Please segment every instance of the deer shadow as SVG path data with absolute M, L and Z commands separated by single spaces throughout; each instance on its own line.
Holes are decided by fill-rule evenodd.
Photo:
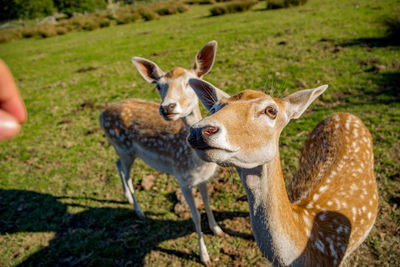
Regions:
M 23 190 L 0 190 L 0 203 L 5 204 L 0 207 L 0 235 L 4 235 L 21 232 L 55 232 L 54 238 L 50 241 L 48 246 L 44 247 L 23 261 L 20 266 L 54 265 L 58 266 L 89 265 L 103 266 L 124 265 L 143 266 L 147 254 L 154 250 L 169 254 L 187 260 L 200 263 L 197 251 L 189 253 L 172 249 L 166 249 L 159 247 L 159 243 L 192 234 L 195 230 L 191 219 L 181 220 L 168 220 L 148 218 L 144 221 L 139 220 L 130 208 L 90 207 L 79 204 L 62 204 L 59 199 L 79 199 L 79 197 L 56 197 L 52 195 Z M 248 217 L 248 212 L 214 212 L 217 221 L 227 218 L 242 217 Z M 68 206 L 83 207 L 84 211 L 72 214 L 68 212 Z M 252 239 L 251 235 L 226 230 L 227 233 L 248 239 Z M 205 215 L 203 215 L 202 225 L 203 229 L 208 229 Z M 114 201 L 92 199 L 101 203 Z M 152 217 L 158 217 L 157 214 L 148 213 Z M 205 231 L 211 233 L 210 229 Z
M 385 37 L 381 37 L 361 38 L 357 38 L 349 40 L 344 41 L 339 45 L 346 47 L 355 46 L 359 46 L 371 48 L 379 47 L 398 46 L 400 45 L 399 41 L 392 38 L 393 37 L 383 36 Z
M 399 87 L 400 81 L 400 72 L 384 72 L 379 74 L 375 76 L 375 81 L 378 86 L 378 90 L 373 93 L 368 94 L 372 97 L 375 103 L 377 102 L 385 104 L 398 103 L 400 102 L 400 91 Z
M 350 220 L 344 215 L 340 213 L 332 211 L 324 211 L 316 214 L 307 244 L 300 257 L 293 262 L 293 266 L 303 266 L 307 265 L 301 260 L 306 259 L 316 259 L 312 264 L 312 266 L 341 266 L 341 264 L 344 259 L 345 253 L 348 247 L 352 226 Z

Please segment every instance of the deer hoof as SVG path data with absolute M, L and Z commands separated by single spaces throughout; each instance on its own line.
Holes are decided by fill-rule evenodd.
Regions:
M 214 226 L 216 227 L 212 227 L 211 229 L 215 235 L 222 237 L 226 235 L 225 234 L 222 229 L 218 226 Z

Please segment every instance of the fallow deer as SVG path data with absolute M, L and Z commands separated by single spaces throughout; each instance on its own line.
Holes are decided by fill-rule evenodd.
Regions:
M 373 168 L 374 162 L 371 134 L 358 117 L 347 113 L 336 113 L 329 116 L 314 128 L 303 147 L 299 162 L 299 168 L 290 182 L 287 193 L 284 182 L 279 155 L 279 139 L 281 132 L 291 119 L 297 119 L 316 98 L 325 91 L 328 86 L 324 85 L 314 89 L 302 90 L 281 99 L 275 98 L 258 91 L 246 90 L 231 97 L 208 83 L 197 79 L 192 79 L 188 82 L 196 92 L 203 103 L 212 114 L 192 126 L 188 141 L 202 159 L 226 166 L 235 166 L 243 184 L 248 198 L 252 229 L 257 243 L 262 253 L 273 265 L 284 266 L 340 266 L 346 257 L 364 241 L 374 224 L 378 206 L 378 192 Z
M 191 188 L 196 186 L 201 194 L 207 215 L 210 228 L 216 235 L 223 235 L 223 232 L 216 222 L 210 207 L 207 184 L 212 177 L 216 169 L 216 164 L 203 161 L 196 154 L 186 143 L 189 127 L 201 119 L 201 115 L 197 96 L 188 83 L 189 78 L 201 77 L 211 70 L 215 57 L 217 45 L 217 41 L 211 41 L 200 50 L 195 58 L 195 63 L 193 69 L 175 68 L 165 74 L 154 62 L 138 57 L 133 57 L 132 62 L 146 81 L 155 84 L 162 99 L 160 106 L 154 103 L 136 99 L 125 100 L 111 105 L 100 115 L 100 124 L 109 142 L 114 148 L 119 157 L 116 163 L 122 183 L 124 193 L 130 203 L 134 205 L 134 209 L 140 218 L 145 218 L 135 196 L 130 171 L 135 159 L 140 158 L 149 165 L 159 171 L 175 176 L 191 211 L 192 217 L 199 240 L 199 249 L 201 261 L 206 265 L 210 264 L 209 256 L 202 236 L 200 214 L 197 210 Z

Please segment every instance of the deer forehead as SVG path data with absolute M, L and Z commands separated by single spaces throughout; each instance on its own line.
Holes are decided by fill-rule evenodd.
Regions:
M 248 109 L 252 106 L 256 107 L 261 106 L 266 106 L 269 104 L 274 104 L 279 108 L 277 109 L 281 109 L 284 107 L 284 103 L 279 99 L 270 96 L 263 93 L 259 91 L 249 90 L 245 90 L 243 91 L 230 97 L 231 98 L 222 99 L 219 103 L 223 105 L 235 103 L 237 104 L 241 104 L 242 107 L 239 109 Z
M 193 71 L 184 69 L 179 67 L 173 69 L 167 73 L 162 77 L 161 78 L 158 83 L 164 88 L 173 89 L 181 89 L 181 88 L 186 86 L 188 82 L 188 79 L 191 78 L 195 77 L 195 75 Z
M 188 86 L 188 79 L 195 76 L 192 71 L 181 68 L 175 68 L 169 72 L 163 77 L 160 79 L 159 83 L 162 89 L 161 95 L 163 99 L 173 99 L 180 102 L 180 101 L 191 100 L 195 94 L 193 90 L 184 90 Z
M 176 67 L 171 70 L 164 75 L 164 78 L 168 80 L 175 79 L 176 79 L 184 75 L 189 71 L 185 69 L 180 67 Z
M 227 99 L 228 102 L 233 102 L 243 100 L 251 100 L 259 98 L 267 97 L 267 95 L 259 91 L 251 90 L 245 90 L 241 92 L 235 95 L 234 95 Z

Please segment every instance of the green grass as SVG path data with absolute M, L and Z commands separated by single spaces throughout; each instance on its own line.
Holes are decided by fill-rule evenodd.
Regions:
M 132 56 L 142 56 L 154 61 L 165 71 L 177 66 L 190 67 L 197 51 L 207 42 L 214 39 L 218 41 L 217 59 L 212 71 L 204 78 L 230 94 L 248 88 L 263 90 L 276 96 L 283 96 L 298 89 L 330 84 L 329 89 L 310 108 L 302 118 L 289 124 L 281 136 L 281 157 L 285 175 L 288 179 L 297 167 L 297 158 L 307 134 L 324 117 L 334 112 L 350 112 L 360 117 L 370 130 L 374 139 L 375 170 L 380 192 L 380 212 L 375 226 L 365 243 L 350 258 L 351 266 L 400 266 L 400 201 L 400 95 L 400 48 L 385 42 L 385 27 L 377 20 L 399 11 L 399 1 L 346 0 L 338 1 L 313 0 L 300 7 L 267 11 L 263 2 L 248 12 L 209 18 L 209 6 L 193 6 L 184 14 L 163 17 L 157 21 L 142 22 L 85 32 L 76 32 L 47 39 L 26 39 L 0 45 L 0 58 L 7 62 L 15 77 L 27 107 L 29 117 L 18 138 L 0 143 L 0 266 L 29 265 L 92 265 L 199 266 L 197 238 L 190 218 L 183 218 L 172 212 L 176 202 L 175 191 L 178 187 L 173 177 L 156 172 L 138 160 L 133 167 L 134 184 L 139 185 L 143 176 L 150 174 L 156 176 L 154 188 L 148 192 L 137 187 L 137 197 L 149 219 L 145 223 L 138 220 L 131 208 L 125 201 L 115 165 L 116 156 L 99 129 L 98 116 L 105 104 L 132 97 L 160 101 L 153 87 L 145 82 L 129 61 Z M 203 224 L 206 244 L 214 266 L 259 265 L 264 262 L 252 238 L 244 192 L 236 173 L 230 170 L 219 175 L 210 186 L 212 205 L 219 223 L 231 235 L 221 238 L 211 235 L 203 212 Z M 76 72 L 91 67 L 92 71 Z

